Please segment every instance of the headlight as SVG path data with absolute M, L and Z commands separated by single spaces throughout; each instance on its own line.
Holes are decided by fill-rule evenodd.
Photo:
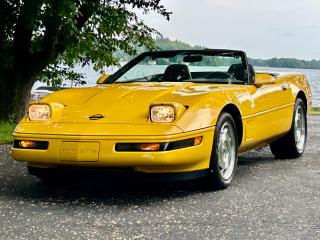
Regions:
M 150 110 L 150 118 L 152 122 L 164 122 L 168 123 L 169 122 L 173 122 L 175 118 L 175 109 L 173 106 L 169 105 L 154 105 L 156 106 L 152 106 Z
M 51 113 L 49 105 L 45 104 L 33 104 L 29 106 L 29 108 L 28 115 L 30 120 L 47 120 L 50 118 L 51 114 Z

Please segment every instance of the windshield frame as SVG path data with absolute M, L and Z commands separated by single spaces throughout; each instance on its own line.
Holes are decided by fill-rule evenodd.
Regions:
M 149 56 L 162 55 L 166 56 L 164 55 L 190 54 L 215 55 L 224 55 L 222 54 L 231 55 L 238 55 L 241 59 L 242 64 L 245 65 L 244 68 L 246 72 L 247 77 L 245 82 L 242 83 L 245 84 L 253 84 L 253 79 L 251 75 L 249 70 L 249 66 L 245 52 L 237 50 L 217 49 L 205 49 L 203 50 L 175 50 L 157 51 L 153 51 L 145 52 L 132 59 L 103 82 L 105 84 L 111 84 L 116 83 L 116 82 L 119 78 L 144 59 Z M 211 82 L 206 82 L 209 83 Z

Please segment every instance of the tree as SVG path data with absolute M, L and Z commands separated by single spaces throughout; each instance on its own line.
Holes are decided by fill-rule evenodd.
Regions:
M 100 69 L 105 66 L 116 64 L 117 60 L 112 55 L 116 50 L 120 50 L 131 55 L 135 53 L 135 46 L 145 46 L 150 49 L 155 47 L 152 36 L 159 33 L 154 29 L 146 26 L 136 13 L 137 8 L 145 14 L 151 11 L 155 11 L 169 20 L 170 13 L 160 4 L 160 0 L 0 0 L 0 119 L 10 118 L 17 120 L 22 116 L 26 108 L 30 91 L 38 76 L 58 65 L 71 67 L 77 64 L 92 64 L 95 69 Z

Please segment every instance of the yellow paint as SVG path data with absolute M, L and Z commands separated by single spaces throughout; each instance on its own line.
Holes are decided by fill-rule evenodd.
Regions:
M 96 84 L 102 84 L 107 80 L 109 76 L 112 76 L 109 74 L 104 74 L 102 75 L 97 79 Z
M 261 74 L 257 74 L 255 79 L 254 84 L 255 86 L 260 87 L 265 84 L 272 84 L 276 83 L 276 79 L 271 75 L 270 74 L 260 73 Z
M 49 141 L 49 148 L 46 150 L 40 150 L 12 149 L 12 154 L 13 158 L 19 161 L 26 161 L 34 166 L 38 165 L 42 166 L 46 165 L 50 167 L 62 165 L 67 166 L 98 167 L 132 167 L 144 172 L 164 172 L 162 171 L 170 172 L 189 171 L 208 168 L 210 155 L 207 154 L 207 149 L 211 148 L 213 139 L 214 127 L 208 128 L 188 133 L 184 133 L 172 135 L 156 136 L 145 136 L 142 138 L 138 136 L 78 136 L 56 135 L 26 134 L 14 134 L 14 139 L 24 139 L 26 140 L 37 139 L 41 141 Z M 115 151 L 115 143 L 131 143 L 165 142 L 176 141 L 184 139 L 192 138 L 202 136 L 202 141 L 199 145 L 192 147 L 165 152 L 119 152 Z M 100 142 L 100 148 L 98 160 L 94 161 L 90 158 L 91 161 L 85 161 L 81 156 L 73 160 L 68 156 L 78 154 L 77 150 L 81 144 L 95 143 Z M 89 151 L 97 149 L 98 147 L 82 146 L 83 149 L 87 149 L 89 155 L 96 153 Z M 62 149 L 66 149 L 63 158 L 61 162 L 61 153 Z
M 52 112 L 49 121 L 30 121 L 27 116 L 22 120 L 15 130 L 13 137 L 17 140 L 26 140 L 49 141 L 49 146 L 48 150 L 12 149 L 13 159 L 26 162 L 32 166 L 51 167 L 63 165 L 72 166 L 99 167 L 132 167 L 138 171 L 145 172 L 184 172 L 208 168 L 210 160 L 215 125 L 219 115 L 225 106 L 232 104 L 240 110 L 243 127 L 243 136 L 239 149 L 240 153 L 268 144 L 290 130 L 295 100 L 299 91 L 304 93 L 310 107 L 312 98 L 310 89 L 304 76 L 300 74 L 289 74 L 276 77 L 266 74 L 256 74 L 256 84 L 252 85 L 195 83 L 142 82 L 138 83 L 100 84 L 92 88 L 69 89 L 57 92 L 47 96 L 40 102 L 49 104 Z M 196 137 L 203 137 L 199 145 L 187 148 L 165 152 L 115 152 L 115 143 L 157 143 L 181 140 Z M 175 107 L 177 113 L 173 123 L 154 123 L 150 121 L 149 114 L 150 106 L 156 104 L 168 104 Z M 90 115 L 101 114 L 104 118 L 97 120 L 90 120 Z

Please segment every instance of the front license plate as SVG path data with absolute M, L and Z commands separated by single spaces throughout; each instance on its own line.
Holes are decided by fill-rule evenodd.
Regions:
M 89 162 L 93 162 L 98 161 L 99 151 L 100 145 L 99 147 L 99 142 L 62 142 L 60 149 L 59 155 L 60 161 L 74 161 Z

